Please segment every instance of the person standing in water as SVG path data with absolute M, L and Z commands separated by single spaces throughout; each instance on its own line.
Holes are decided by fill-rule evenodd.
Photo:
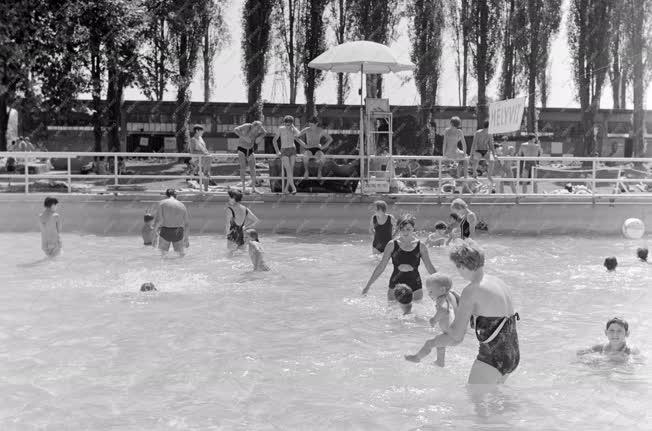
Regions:
M 42 249 L 47 257 L 53 258 L 59 255 L 62 249 L 62 243 L 60 235 L 62 228 L 62 223 L 60 215 L 56 211 L 58 203 L 58 199 L 51 197 L 45 197 L 44 204 L 45 209 L 39 216 L 41 235 Z
M 225 218 L 226 222 L 225 233 L 227 240 L 227 248 L 232 251 L 244 246 L 245 242 L 244 231 L 255 227 L 260 222 L 256 215 L 241 203 L 243 195 L 239 190 L 233 189 L 228 191 L 229 198 L 225 212 Z
M 395 223 L 394 218 L 391 214 L 387 214 L 387 202 L 380 200 L 374 202 L 375 208 L 375 212 L 370 221 L 370 232 L 374 235 L 372 243 L 372 252 L 375 254 L 381 254 L 383 253 L 388 242 L 392 240 Z
M 431 275 L 437 272 L 429 257 L 427 246 L 414 235 L 416 219 L 410 214 L 405 214 L 398 219 L 397 226 L 399 236 L 394 240 L 387 243 L 381 260 L 374 270 L 371 277 L 361 293 L 365 295 L 371 286 L 384 271 L 391 258 L 394 270 L 390 278 L 387 296 L 389 301 L 395 301 L 394 288 L 397 284 L 405 284 L 413 290 L 413 300 L 419 300 L 423 297 L 421 277 L 418 268 L 421 261 Z
M 467 203 L 462 198 L 457 198 L 452 201 L 450 208 L 452 213 L 455 214 L 459 225 L 460 238 L 463 239 L 474 237 L 478 221 L 476 214 L 470 210 Z
M 186 206 L 181 202 L 176 199 L 177 195 L 175 189 L 166 189 L 166 199 L 159 202 L 154 219 L 155 230 L 159 231 L 158 247 L 163 257 L 168 253 L 171 243 L 175 252 L 182 257 L 185 255 L 185 248 L 189 247 L 189 238 L 190 218 Z
M 240 175 L 242 183 L 242 192 L 246 194 L 245 180 L 246 168 L 248 162 L 251 177 L 252 193 L 258 193 L 256 186 L 256 172 L 255 149 L 256 143 L 262 140 L 267 133 L 261 121 L 254 121 L 251 123 L 245 123 L 235 128 L 234 131 L 239 139 L 237 150 L 240 166 Z
M 319 119 L 316 117 L 312 117 L 308 122 L 308 126 L 299 132 L 298 138 L 305 134 L 306 140 L 306 146 L 303 159 L 304 165 L 304 178 L 306 181 L 309 177 L 309 163 L 312 158 L 316 158 L 318 165 L 318 172 L 317 177 L 320 182 L 322 178 L 322 170 L 324 162 L 324 152 L 328 146 L 332 143 L 333 139 L 324 129 L 319 126 Z M 324 142 L 322 146 L 322 139 L 324 139 Z
M 448 330 L 430 340 L 414 355 L 406 355 L 405 360 L 418 362 L 428 355 L 433 349 L 457 345 L 463 341 L 470 321 L 479 342 L 479 351 L 476 359 L 471 368 L 468 380 L 468 384 L 495 384 L 504 383 L 508 376 L 518 367 L 520 360 L 520 352 L 516 325 L 519 315 L 515 313 L 510 287 L 499 278 L 485 274 L 484 269 L 485 258 L 483 250 L 472 240 L 464 240 L 455 245 L 450 253 L 450 259 L 456 266 L 460 275 L 469 282 L 462 292 L 454 320 Z

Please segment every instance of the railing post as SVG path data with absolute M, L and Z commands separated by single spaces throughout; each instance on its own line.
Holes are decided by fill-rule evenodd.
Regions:
M 118 179 L 118 157 L 116 154 L 114 157 L 114 185 L 116 185 L 117 186 L 119 184 Z
M 437 195 L 440 196 L 441 192 L 443 178 L 442 175 L 442 158 L 439 158 L 438 161 L 438 180 Z
M 29 175 L 28 162 L 28 158 L 27 153 L 23 153 L 25 154 L 24 159 L 24 174 L 25 188 L 25 192 L 23 193 L 28 194 L 29 192 Z
M 203 177 L 203 164 L 202 155 L 200 155 L 199 154 L 198 159 L 199 177 L 200 191 L 203 195 L 204 192 Z
M 592 161 L 592 184 L 591 188 L 592 196 L 595 197 L 596 181 L 597 169 L 596 165 L 596 161 L 595 157 Z
M 72 189 L 71 166 L 71 157 L 67 155 L 67 183 L 68 193 L 72 193 Z
M 518 197 L 520 194 L 519 190 L 520 188 L 520 171 L 521 163 L 520 159 L 517 159 L 516 162 L 516 196 Z

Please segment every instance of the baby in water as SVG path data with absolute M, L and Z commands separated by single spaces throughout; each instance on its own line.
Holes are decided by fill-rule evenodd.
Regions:
M 621 318 L 616 317 L 609 320 L 606 325 L 605 335 L 609 341 L 605 344 L 598 344 L 586 349 L 579 350 L 576 355 L 580 356 L 590 353 L 597 353 L 605 355 L 610 359 L 620 360 L 625 359 L 630 355 L 635 355 L 639 353 L 638 349 L 629 347 L 626 342 L 626 339 L 629 335 L 629 326 L 627 321 Z
M 262 246 L 259 240 L 257 231 L 253 229 L 246 230 L 245 238 L 248 245 L 248 250 L 252 263 L 254 267 L 254 271 L 268 271 L 270 270 L 269 266 L 265 263 L 264 258 L 264 251 Z

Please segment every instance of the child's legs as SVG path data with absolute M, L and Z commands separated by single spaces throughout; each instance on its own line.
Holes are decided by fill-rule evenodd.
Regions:
M 437 365 L 444 367 L 445 363 L 445 356 L 446 348 L 444 347 L 438 347 L 437 349 L 436 347 L 437 355 L 436 361 Z
M 318 179 L 321 179 L 322 175 L 322 170 L 324 163 L 324 154 L 322 151 L 318 151 L 316 154 L 317 158 L 318 170 Z
M 242 189 L 244 193 L 245 187 L 245 180 L 246 168 L 247 160 L 245 155 L 240 151 L 237 152 L 238 155 L 240 167 L 240 174 L 242 185 Z
M 306 151 L 303 153 L 304 159 L 303 157 L 304 167 L 304 177 L 307 178 L 309 177 L 309 166 L 312 155 L 311 151 Z
M 290 186 L 295 190 L 296 190 L 296 188 L 294 184 L 294 167 L 296 159 L 296 155 L 293 155 L 289 157 L 288 177 L 289 185 Z
M 283 156 L 281 157 L 282 163 L 282 167 L 283 171 L 282 173 L 282 177 L 285 178 L 285 185 L 282 191 L 286 191 L 289 185 L 290 165 L 290 160 L 288 156 Z
M 184 256 L 185 254 L 184 248 L 185 249 L 183 240 L 180 241 L 177 241 L 172 244 L 173 246 L 174 251 L 178 253 L 180 256 Z
M 250 173 L 250 174 L 252 181 L 252 189 L 255 189 L 256 183 L 256 164 L 255 155 L 252 153 L 248 158 L 248 162 Z

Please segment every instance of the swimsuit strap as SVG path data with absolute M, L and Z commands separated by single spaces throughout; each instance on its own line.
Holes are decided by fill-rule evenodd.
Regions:
M 246 222 L 246 220 L 248 213 L 248 209 L 246 208 L 244 217 L 243 222 L 241 226 L 243 229 Z
M 507 321 L 514 317 L 518 320 L 520 320 L 520 317 L 518 313 L 516 313 L 511 316 L 507 316 L 503 317 L 499 325 L 488 338 L 480 342 L 484 344 L 487 344 L 494 340 L 499 334 Z M 477 316 L 474 315 L 474 327 L 476 334 L 477 339 Z

